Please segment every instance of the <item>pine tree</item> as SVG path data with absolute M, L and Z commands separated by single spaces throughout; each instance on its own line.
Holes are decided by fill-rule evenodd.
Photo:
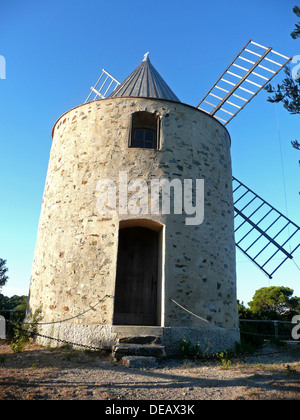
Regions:
M 298 24 L 296 24 L 296 26 L 294 30 L 291 34 L 291 37 L 294 39 L 298 39 L 296 38 L 300 37 L 300 25 Z M 299 17 L 300 17 L 300 8 L 297 6 L 296 5 L 293 9 L 294 13 Z
M 5 285 L 8 279 L 9 278 L 5 275 L 8 270 L 8 268 L 6 266 L 6 260 L 4 260 L 0 258 L 0 288 Z
M 278 84 L 276 89 L 270 84 L 265 87 L 268 93 L 274 94 L 274 97 L 268 97 L 268 101 L 274 103 L 282 102 L 287 111 L 293 114 L 300 114 L 300 74 L 292 71 L 290 67 L 285 67 L 285 73 L 287 77 L 282 81 L 282 84 Z M 296 26 L 294 30 L 291 34 L 292 38 L 296 39 L 300 37 L 300 21 Z M 300 9 L 297 5 L 293 9 L 294 13 L 300 18 Z M 299 148 L 300 144 L 296 141 L 295 145 L 292 142 L 294 148 Z
M 268 97 L 268 101 L 273 103 L 277 103 L 282 102 L 285 109 L 291 114 L 300 114 L 300 74 L 294 71 L 289 67 L 285 67 L 285 73 L 287 77 L 283 79 L 282 84 L 278 84 L 276 89 L 270 84 L 265 87 L 268 93 L 272 93 L 274 95 L 272 97 Z M 300 38 L 300 21 L 291 34 L 291 37 L 294 39 Z M 296 139 L 291 142 L 293 148 L 300 151 L 300 144 Z M 300 9 L 297 5 L 292 9 L 296 16 L 300 17 Z M 300 159 L 299 164 L 300 166 Z

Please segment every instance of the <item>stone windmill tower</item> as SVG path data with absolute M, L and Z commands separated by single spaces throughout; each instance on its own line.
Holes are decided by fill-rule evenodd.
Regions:
M 121 85 L 106 72 L 102 73 L 106 78 L 100 89 L 95 85 L 96 100 L 85 103 L 67 112 L 58 119 L 53 128 L 53 140 L 43 200 L 32 272 L 28 313 L 41 308 L 43 318 L 39 327 L 45 335 L 83 344 L 111 348 L 122 336 L 159 336 L 169 355 L 175 353 L 182 338 L 199 341 L 213 352 L 232 347 L 239 338 L 236 292 L 234 213 L 230 149 L 231 141 L 225 125 L 207 112 L 181 102 L 157 72 L 146 53 L 144 60 Z M 160 195 L 153 199 L 153 189 L 159 187 Z M 107 92 L 115 82 L 116 87 L 108 97 Z M 170 199 L 169 205 L 163 210 L 164 199 Z M 104 94 L 102 89 L 105 82 L 110 83 Z

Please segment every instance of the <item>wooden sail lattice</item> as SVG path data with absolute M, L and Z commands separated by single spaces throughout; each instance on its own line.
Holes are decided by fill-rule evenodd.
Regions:
M 270 278 L 288 259 L 292 259 L 295 252 L 300 246 L 300 227 L 276 209 L 244 184 L 233 177 L 233 191 L 235 218 L 235 239 L 237 247 Z
M 102 69 L 102 72 L 96 83 L 93 87 L 90 88 L 91 91 L 86 100 L 85 103 L 89 101 L 99 99 L 103 99 L 110 95 L 120 84 L 120 82 L 104 69 Z M 92 100 L 91 98 L 94 93 L 94 97 Z
M 225 125 L 229 123 L 283 68 L 292 59 L 275 51 L 270 47 L 268 48 L 255 42 L 250 39 L 216 82 L 200 102 L 197 106 L 199 109 L 208 113 L 216 118 Z

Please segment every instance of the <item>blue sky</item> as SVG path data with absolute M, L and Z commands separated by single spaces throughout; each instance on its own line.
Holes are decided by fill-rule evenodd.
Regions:
M 5 295 L 27 294 L 51 143 L 51 130 L 56 120 L 69 109 L 84 102 L 91 86 L 95 83 L 103 67 L 121 81 L 141 62 L 145 53 L 149 50 L 151 61 L 182 102 L 196 106 L 200 100 L 243 46 L 250 38 L 288 56 L 300 55 L 300 41 L 293 40 L 289 35 L 298 20 L 291 10 L 298 0 L 227 0 L 202 1 L 154 0 L 150 2 L 133 0 L 97 1 L 69 0 L 51 1 L 26 0 L 11 0 L 0 5 L 0 54 L 6 59 L 6 80 L 0 80 L 0 139 L 1 143 L 0 164 L 1 175 L 0 180 L 1 203 L 0 210 L 0 257 L 6 259 L 9 270 L 9 281 L 2 291 Z M 290 147 L 290 140 L 299 139 L 299 116 L 291 116 L 282 107 L 267 103 L 267 92 L 262 92 L 227 126 L 232 139 L 233 174 L 298 224 L 300 224 L 300 170 L 298 162 L 300 153 Z M 270 280 L 239 252 L 237 252 L 238 298 L 247 303 L 258 288 L 273 285 L 284 285 L 294 289 L 296 295 L 300 296 L 300 272 L 293 262 L 287 262 Z M 300 249 L 295 255 L 295 260 L 300 266 Z M 282 73 L 276 80 L 281 81 Z

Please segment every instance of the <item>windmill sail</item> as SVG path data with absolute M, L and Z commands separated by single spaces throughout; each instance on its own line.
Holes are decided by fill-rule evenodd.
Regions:
M 85 102 L 85 103 L 89 101 L 90 100 L 103 99 L 105 98 L 113 92 L 120 84 L 121 83 L 117 80 L 104 69 L 102 69 L 102 72 L 99 78 L 94 86 L 90 88 L 92 90 L 91 91 Z M 94 98 L 90 99 L 94 92 L 95 95 Z
M 280 71 L 292 58 L 287 57 L 275 51 L 270 47 L 268 48 L 254 42 L 250 39 L 231 63 L 213 86 L 204 97 L 197 106 L 201 110 L 206 112 L 215 117 L 225 125 L 229 123 Z
M 293 259 L 293 254 L 300 246 L 300 227 L 293 222 L 277 210 L 245 185 L 233 177 L 233 191 L 235 218 L 235 236 L 236 246 L 270 278 L 282 265 L 288 259 Z

